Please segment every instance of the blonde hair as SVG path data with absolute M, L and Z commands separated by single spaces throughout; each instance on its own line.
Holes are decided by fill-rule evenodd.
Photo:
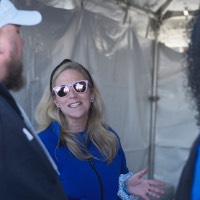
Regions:
M 51 75 L 50 84 L 50 89 L 48 85 L 36 109 L 36 120 L 39 124 L 40 130 L 46 129 L 52 121 L 56 121 L 60 124 L 61 128 L 61 135 L 60 142 L 68 147 L 68 148 L 72 153 L 75 156 L 79 159 L 88 159 L 95 156 L 89 154 L 87 150 L 86 144 L 81 143 L 75 138 L 76 134 L 72 133 L 68 128 L 68 124 L 64 115 L 56 106 L 53 102 L 54 95 L 55 95 L 51 88 L 54 86 L 55 81 L 60 73 L 67 69 L 71 69 L 79 71 L 89 83 L 89 89 L 93 92 L 95 101 L 91 103 L 91 106 L 89 112 L 88 121 L 86 127 L 86 135 L 90 140 L 96 147 L 100 152 L 108 163 L 112 162 L 118 151 L 119 143 L 117 136 L 115 134 L 108 130 L 108 127 L 105 122 L 104 110 L 104 106 L 103 101 L 98 89 L 91 76 L 87 69 L 78 63 L 74 62 L 68 59 L 67 62 L 63 62 L 55 68 Z

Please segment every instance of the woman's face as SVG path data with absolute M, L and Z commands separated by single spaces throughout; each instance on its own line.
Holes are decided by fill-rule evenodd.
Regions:
M 91 99 L 93 98 L 93 94 L 88 86 L 86 92 L 82 93 L 78 93 L 73 90 L 72 85 L 69 90 L 69 94 L 67 96 L 63 97 L 57 97 L 59 96 L 55 95 L 54 103 L 60 106 L 60 109 L 63 113 L 67 119 L 69 123 L 73 121 L 74 122 L 76 122 L 76 120 L 82 120 L 86 122 L 88 118 L 88 115 L 91 104 Z M 66 69 L 58 76 L 55 82 L 55 86 L 64 85 L 69 85 L 73 84 L 73 83 L 81 80 L 85 80 L 84 76 L 79 71 L 71 69 Z

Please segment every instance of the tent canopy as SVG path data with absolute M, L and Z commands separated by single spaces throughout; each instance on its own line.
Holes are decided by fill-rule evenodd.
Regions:
M 107 112 L 108 122 L 119 135 L 125 152 L 129 169 L 134 172 L 146 167 L 150 168 L 153 178 L 170 183 L 176 187 L 183 167 L 187 158 L 191 145 L 199 131 L 195 119 L 196 112 L 192 107 L 191 100 L 187 94 L 184 67 L 184 58 L 183 54 L 165 45 L 172 35 L 176 40 L 176 34 L 167 31 L 177 31 L 177 38 L 187 34 L 179 35 L 179 29 L 173 16 L 179 14 L 184 23 L 189 22 L 189 17 L 179 13 L 186 8 L 191 14 L 199 7 L 199 2 L 192 0 L 188 1 L 139 0 L 135 1 L 87 0 L 82 1 L 78 0 L 41 0 L 29 1 L 19 0 L 15 2 L 19 8 L 36 9 L 42 13 L 43 17 L 42 23 L 33 27 L 23 27 L 22 32 L 25 42 L 24 60 L 27 83 L 26 87 L 18 93 L 14 94 L 18 101 L 27 112 L 36 129 L 37 125 L 34 119 L 34 112 L 46 86 L 48 86 L 51 72 L 64 58 L 69 58 L 83 64 L 91 73 L 101 92 L 104 99 Z M 184 43 L 178 42 L 179 46 L 170 46 L 174 48 L 185 48 L 188 41 Z M 162 22 L 158 29 L 154 25 L 158 18 Z M 185 34 L 187 30 L 184 25 L 184 29 L 180 28 Z M 169 27 L 164 25 L 168 21 Z
M 155 39 L 155 30 L 159 28 L 159 41 L 170 47 L 177 49 L 179 51 L 184 51 L 188 44 L 188 33 L 189 29 L 187 25 L 189 21 L 194 14 L 197 9 L 199 8 L 200 4 L 199 0 L 106 0 L 108 1 L 102 0 L 61 0 L 63 1 L 55 0 L 37 0 L 46 5 L 70 10 L 81 6 L 93 12 L 97 12 L 97 10 L 102 14 L 114 19 L 114 20 L 118 20 L 124 23 L 131 23 L 139 34 L 147 38 L 151 39 Z M 105 12 L 106 9 L 109 12 Z M 101 9 L 98 8 L 100 5 Z M 118 11 L 121 10 L 121 13 Z

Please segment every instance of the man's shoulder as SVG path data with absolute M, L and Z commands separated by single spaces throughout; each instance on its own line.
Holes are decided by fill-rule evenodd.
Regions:
M 0 96 L 0 120 L 1 118 L 0 122 L 2 125 L 3 121 L 7 126 L 11 126 L 12 125 L 13 127 L 15 123 L 18 127 L 21 124 L 23 124 L 23 120 L 22 119 L 18 114 L 2 96 Z
M 5 98 L 1 95 L 0 96 L 0 109 L 6 109 L 4 108 L 9 106 L 9 105 Z
M 21 123 L 22 126 L 22 120 L 18 115 L 11 107 L 6 101 L 3 97 L 0 96 L 0 126 L 5 128 L 3 129 L 5 130 L 6 128 L 11 129 L 15 127 L 15 124 L 18 128 L 19 127 Z

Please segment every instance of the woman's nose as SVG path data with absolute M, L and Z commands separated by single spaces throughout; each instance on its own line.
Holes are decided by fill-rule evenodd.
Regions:
M 72 98 L 76 97 L 76 92 L 74 90 L 72 86 L 70 86 L 69 91 L 69 97 Z

